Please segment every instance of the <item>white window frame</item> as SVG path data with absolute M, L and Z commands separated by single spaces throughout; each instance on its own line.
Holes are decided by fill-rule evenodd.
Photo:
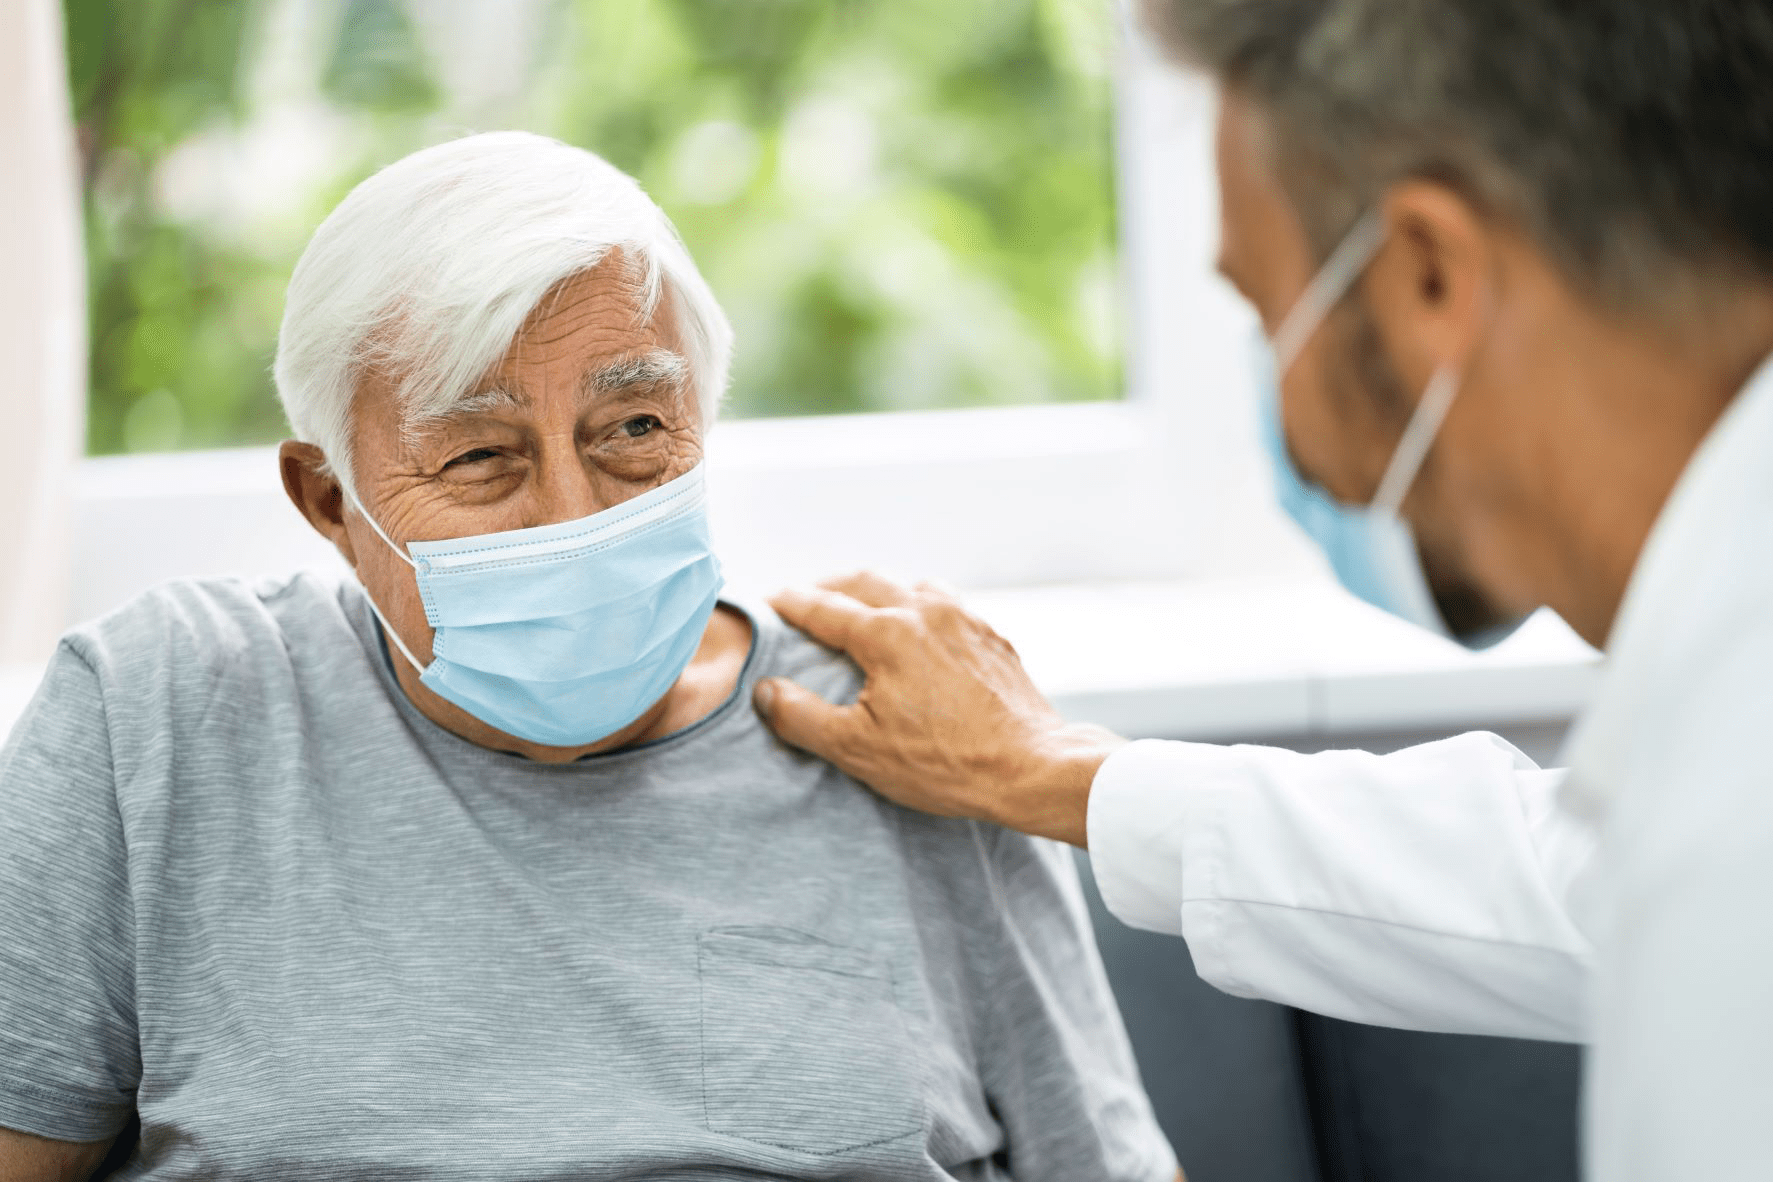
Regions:
M 1271 508 L 1249 408 L 1250 315 L 1214 272 L 1218 217 L 1212 158 L 1213 103 L 1210 88 L 1167 67 L 1150 46 L 1129 30 L 1116 79 L 1116 157 L 1129 349 L 1126 398 L 1116 403 L 727 421 L 717 425 L 708 440 L 717 537 L 732 583 L 742 594 L 861 567 L 968 588 L 1166 579 L 1305 568 L 1312 561 Z M 90 618 L 164 578 L 221 573 L 271 573 L 338 560 L 289 506 L 280 487 L 273 448 L 96 458 L 83 462 L 76 484 L 70 620 Z

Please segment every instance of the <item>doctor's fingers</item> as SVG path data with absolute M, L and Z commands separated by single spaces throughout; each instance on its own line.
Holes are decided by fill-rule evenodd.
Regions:
M 916 596 L 912 591 L 872 571 L 865 570 L 820 580 L 816 585 L 823 589 L 839 592 L 871 607 L 882 608 L 909 606 L 915 602 Z
M 891 660 L 904 647 L 908 632 L 915 630 L 916 620 L 910 608 L 874 608 L 842 592 L 817 588 L 791 588 L 779 592 L 769 600 L 770 605 L 785 621 L 822 644 L 845 652 L 865 669 L 871 669 Z
M 872 607 L 880 608 L 917 606 L 935 600 L 960 600 L 959 592 L 954 586 L 940 579 L 924 579 L 909 588 L 873 571 L 865 570 L 817 581 L 817 586 L 846 594 Z
M 959 591 L 950 584 L 940 579 L 923 579 L 909 588 L 873 571 L 866 570 L 819 580 L 817 587 L 839 591 L 871 606 L 879 608 L 915 606 L 933 599 L 959 600 Z
M 830 703 L 804 687 L 785 678 L 771 678 L 760 682 L 754 691 L 754 705 L 768 726 L 785 742 L 828 761 L 852 776 L 859 772 L 855 740 L 861 728 L 861 707 L 853 705 L 840 706 Z
M 937 727 L 938 735 L 919 722 L 920 715 L 887 709 L 883 715 L 868 701 L 869 689 L 852 705 L 836 706 L 785 677 L 762 680 L 754 692 L 754 704 L 768 726 L 785 742 L 829 762 L 844 773 L 900 805 L 945 817 L 985 817 L 978 789 L 968 793 L 965 772 L 973 770 L 964 757 L 957 757 L 952 729 Z M 1001 778 L 989 772 L 984 777 L 986 788 L 996 788 Z

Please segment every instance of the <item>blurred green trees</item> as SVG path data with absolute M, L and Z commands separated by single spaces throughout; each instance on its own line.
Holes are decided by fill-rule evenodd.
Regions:
M 419 146 L 471 130 L 524 126 L 594 149 L 637 177 L 672 216 L 739 331 L 731 409 L 746 416 L 1111 398 L 1120 390 L 1108 66 L 1113 34 L 1106 0 L 137 0 L 66 0 L 71 82 L 85 170 L 92 323 L 91 451 L 148 450 L 269 441 L 284 430 L 269 376 L 284 281 L 314 224 L 363 175 Z

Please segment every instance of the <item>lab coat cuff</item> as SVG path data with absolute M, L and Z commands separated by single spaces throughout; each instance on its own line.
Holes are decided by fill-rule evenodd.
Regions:
M 1107 759 L 1094 777 L 1087 813 L 1087 829 L 1092 868 L 1105 905 L 1118 919 L 1132 927 L 1173 935 L 1182 935 L 1183 849 L 1192 817 L 1200 804 L 1191 788 L 1197 745 L 1145 739 L 1125 746 Z

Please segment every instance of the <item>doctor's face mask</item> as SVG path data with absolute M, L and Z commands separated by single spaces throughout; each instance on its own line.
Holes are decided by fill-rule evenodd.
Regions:
M 413 569 L 427 620 L 434 630 L 431 663 L 422 666 L 371 599 L 372 608 L 391 642 L 434 692 L 496 729 L 537 744 L 570 747 L 590 745 L 629 727 L 672 688 L 698 649 L 724 581 L 710 543 L 701 465 L 681 476 L 599 513 L 572 521 L 450 540 L 395 543 L 348 488 L 345 494 L 382 540 Z
M 1280 505 L 1323 550 L 1342 586 L 1364 601 L 1472 648 L 1485 648 L 1512 633 L 1523 617 L 1501 618 L 1485 604 L 1457 614 L 1483 622 L 1456 628 L 1425 574 L 1418 544 L 1399 510 L 1459 389 L 1459 374 L 1447 365 L 1435 371 L 1389 462 L 1371 503 L 1365 506 L 1344 505 L 1298 470 L 1285 439 L 1280 402 L 1281 383 L 1312 337 L 1376 255 L 1386 236 L 1382 217 L 1374 211 L 1364 216 L 1344 238 L 1283 320 L 1270 348 L 1260 350 L 1256 380 L 1262 439 L 1270 458 Z M 1477 599 L 1474 591 L 1460 599 Z

